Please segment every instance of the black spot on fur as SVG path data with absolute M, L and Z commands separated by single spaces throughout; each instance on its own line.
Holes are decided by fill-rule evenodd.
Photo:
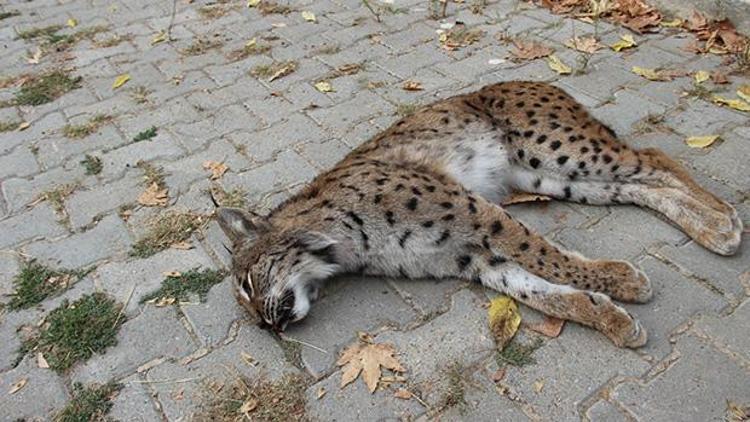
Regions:
M 378 204 L 382 201 L 383 195 L 381 194 L 376 194 L 374 197 L 373 202 L 374 204 Z
M 563 165 L 568 161 L 569 157 L 564 155 L 559 157 L 558 156 L 557 160 L 556 160 L 559 165 Z
M 492 235 L 496 235 L 502 231 L 503 227 L 501 222 L 497 220 L 491 224 L 491 233 Z
M 475 214 L 477 213 L 477 209 L 473 202 L 469 202 L 468 207 L 468 209 L 471 214 Z
M 560 148 L 562 144 L 559 140 L 557 140 L 550 143 L 550 148 L 554 151 Z
M 468 266 L 471 262 L 472 258 L 468 255 L 461 255 L 463 256 L 459 256 L 456 260 L 458 266 L 459 272 L 463 272 Z
M 507 262 L 507 260 L 505 257 L 498 255 L 494 255 L 488 259 L 488 264 L 493 267 L 494 267 L 503 263 Z
M 444 221 L 451 221 L 455 219 L 455 215 L 453 214 L 448 214 L 442 217 L 443 222 Z
M 355 223 L 361 226 L 364 224 L 364 221 L 355 213 L 351 211 L 348 211 L 347 214 L 348 217 L 352 219 Z
M 519 249 L 522 251 L 525 251 L 529 249 L 529 244 L 527 242 L 523 242 L 519 245 Z
M 435 241 L 436 245 L 439 245 L 443 243 L 450 238 L 450 233 L 448 230 L 444 230 L 441 234 L 440 238 L 437 240 Z
M 392 226 L 395 224 L 394 215 L 395 214 L 391 211 L 386 211 L 385 214 L 386 219 L 389 225 Z
M 449 202 L 442 202 L 441 201 L 440 206 L 446 209 L 451 209 L 453 206 L 453 204 Z
M 539 167 L 541 163 L 541 161 L 535 157 L 532 157 L 529 161 L 530 166 L 535 169 Z
M 412 231 L 410 230 L 406 230 L 401 236 L 399 239 L 399 243 L 400 247 L 404 248 L 405 244 L 405 243 L 410 236 L 412 235 Z
M 409 210 L 414 211 L 417 209 L 418 203 L 418 199 L 415 197 L 413 197 L 407 201 L 405 205 Z

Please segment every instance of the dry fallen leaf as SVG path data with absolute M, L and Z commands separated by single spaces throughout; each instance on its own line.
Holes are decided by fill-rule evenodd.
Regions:
M 681 75 L 681 72 L 676 71 L 672 70 L 662 70 L 652 69 L 635 66 L 631 69 L 632 72 L 649 80 L 654 81 L 671 81 L 676 77 Z
M 11 386 L 11 389 L 10 389 L 8 394 L 14 394 L 23 388 L 24 388 L 28 381 L 28 378 L 22 378 Z
M 248 353 L 243 351 L 240 355 L 243 361 L 247 364 L 254 367 L 258 365 L 259 362 Z
M 572 49 L 586 53 L 592 54 L 603 47 L 596 38 L 592 37 L 575 37 L 566 41 L 565 41 L 564 45 Z
M 291 62 L 279 68 L 273 75 L 271 75 L 267 81 L 270 82 L 274 81 L 274 80 L 290 74 L 296 70 L 296 63 Z
M 632 35 L 628 34 L 619 36 L 621 39 L 615 43 L 610 46 L 614 51 L 619 52 L 625 49 L 628 49 L 637 46 L 637 44 Z
M 258 405 L 258 401 L 255 399 L 251 398 L 244 402 L 240 408 L 240 412 L 250 419 L 249 413 L 256 409 Z
M 333 90 L 331 83 L 327 81 L 319 81 L 314 85 L 317 90 L 324 93 L 330 92 L 334 91 Z
M 509 205 L 521 203 L 532 202 L 540 202 L 549 201 L 552 199 L 550 197 L 543 195 L 539 195 L 520 192 L 516 192 L 507 197 L 503 202 L 502 205 Z
M 152 207 L 158 206 L 162 207 L 167 205 L 168 199 L 168 190 L 165 188 L 161 188 L 157 183 L 153 183 L 138 197 L 137 201 L 142 205 Z
M 407 82 L 406 80 L 402 86 L 402 89 L 408 91 L 419 91 L 423 90 L 423 88 L 420 82 L 416 81 L 408 80 Z
M 545 315 L 543 321 L 536 323 L 528 324 L 528 328 L 533 331 L 537 332 L 544 335 L 548 337 L 555 338 L 559 336 L 566 321 L 561 319 Z
M 326 395 L 327 392 L 324 387 L 320 386 L 316 393 L 316 399 L 319 400 Z
M 32 123 L 25 121 L 21 123 L 20 123 L 17 129 L 18 131 L 22 131 L 30 127 Z
M 494 383 L 498 383 L 500 381 L 504 378 L 506 373 L 507 367 L 503 367 L 492 373 L 491 378 L 491 379 Z
M 47 361 L 42 352 L 38 352 L 37 355 L 37 363 L 38 367 L 43 369 L 47 369 L 50 367 Z
M 153 45 L 166 41 L 167 37 L 167 33 L 165 31 L 161 31 L 155 35 L 152 39 L 151 41 L 151 45 Z
M 171 245 L 169 246 L 173 249 L 182 250 L 189 250 L 193 248 L 194 247 L 192 243 L 188 241 L 180 241 L 182 242 L 178 242 Z
M 32 54 L 27 56 L 27 63 L 30 64 L 39 64 L 41 59 L 43 55 L 43 52 L 41 48 L 37 47 L 36 51 Z
M 712 83 L 717 84 L 728 84 L 729 80 L 726 74 L 719 71 L 716 71 L 711 74 Z
M 739 97 L 748 102 L 750 102 L 750 84 L 743 84 L 738 88 L 736 92 Z
M 533 60 L 551 55 L 554 51 L 553 49 L 539 42 L 528 40 L 514 40 L 513 42 L 515 49 L 511 51 L 514 61 L 529 60 Z
M 211 177 L 210 175 L 210 180 L 218 180 L 228 171 L 229 167 L 222 162 L 218 162 L 209 160 L 203 163 L 203 168 L 212 172 Z
M 721 137 L 718 135 L 708 135 L 706 136 L 698 136 L 690 137 L 686 139 L 686 144 L 693 148 L 705 148 L 709 146 Z
M 733 109 L 740 111 L 746 112 L 750 112 L 750 103 L 746 102 L 741 99 L 729 99 L 716 95 L 712 96 L 712 101 L 717 104 L 725 105 Z
M 405 389 L 401 388 L 400 388 L 394 392 L 394 397 L 399 399 L 408 400 L 412 398 L 413 394 L 409 391 Z
M 681 19 L 677 18 L 674 19 L 669 21 L 661 21 L 660 26 L 668 28 L 674 28 L 681 27 L 684 23 L 685 22 Z
M 727 422 L 745 422 L 750 421 L 750 406 L 744 406 L 736 403 L 730 400 L 727 400 L 727 412 L 726 418 Z
M 556 55 L 552 54 L 547 59 L 547 63 L 549 68 L 553 70 L 559 74 L 563 75 L 572 73 L 572 69 L 560 60 Z
M 700 84 L 710 79 L 710 73 L 702 70 L 697 72 L 694 75 L 694 80 L 696 84 Z
M 69 18 L 66 23 L 68 27 L 73 28 L 77 26 L 78 25 L 78 21 L 74 18 Z
M 514 336 L 518 329 L 521 321 L 521 317 L 516 304 L 511 297 L 500 295 L 491 301 L 488 313 L 489 325 L 497 344 L 499 350 L 502 350 Z
M 349 347 L 343 351 L 337 362 L 337 366 L 343 366 L 342 371 L 341 386 L 342 388 L 354 381 L 361 373 L 363 380 L 367 386 L 370 393 L 373 393 L 376 389 L 381 376 L 381 367 L 397 372 L 405 372 L 405 368 L 401 364 L 395 356 L 396 351 L 393 345 L 384 343 L 377 344 L 363 343 L 360 342 Z
M 113 89 L 116 89 L 120 87 L 126 83 L 130 80 L 130 75 L 128 74 L 122 74 L 117 77 L 114 82 L 112 86 Z
M 156 307 L 163 307 L 171 305 L 175 303 L 176 302 L 176 298 L 172 297 L 162 297 L 155 301 L 154 303 Z
M 177 271 L 166 271 L 168 272 L 163 272 L 162 275 L 166 277 L 180 277 L 181 275 L 181 273 Z
M 536 380 L 532 385 L 533 388 L 536 393 L 540 393 L 541 392 L 543 388 L 545 383 L 544 380 Z
M 315 22 L 317 21 L 316 17 L 314 13 L 309 11 L 303 11 L 301 14 L 304 20 L 310 22 Z
M 250 8 L 255 7 L 259 4 L 261 0 L 247 0 L 247 7 Z

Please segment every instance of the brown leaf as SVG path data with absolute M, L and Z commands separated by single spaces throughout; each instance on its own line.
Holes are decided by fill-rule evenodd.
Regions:
M 163 272 L 162 275 L 166 277 L 170 277 L 174 278 L 182 276 L 181 275 L 181 273 L 177 271 L 166 271 L 168 272 Z
M 168 199 L 168 190 L 165 188 L 161 188 L 155 181 L 138 197 L 137 201 L 142 205 L 150 207 L 154 207 L 156 206 L 163 207 L 167 205 Z
M 566 46 L 572 49 L 586 53 L 592 54 L 603 47 L 596 38 L 592 37 L 575 37 L 564 42 Z
M 372 394 L 375 390 L 381 377 L 381 367 L 396 372 L 404 372 L 405 368 L 401 364 L 395 356 L 396 351 L 393 345 L 382 343 L 381 344 L 357 343 L 344 350 L 337 362 L 337 366 L 343 366 L 341 384 L 342 388 L 352 382 L 361 374 L 363 380 Z
M 229 169 L 227 165 L 222 162 L 218 162 L 209 160 L 203 163 L 203 168 L 212 172 L 211 177 L 210 175 L 210 180 L 216 180 L 221 178 L 226 172 Z
M 514 40 L 513 42 L 515 50 L 511 51 L 514 61 L 532 60 L 548 56 L 554 52 L 553 49 L 539 42 L 528 40 Z
M 170 247 L 174 249 L 181 250 L 189 250 L 193 248 L 193 244 L 189 241 L 181 241 L 183 242 L 178 242 L 171 245 Z
M 413 396 L 413 394 L 409 391 L 405 389 L 401 388 L 400 388 L 394 392 L 394 397 L 405 400 L 410 400 Z
M 23 388 L 24 388 L 28 381 L 28 378 L 22 378 L 11 386 L 11 389 L 10 389 L 8 394 L 14 394 Z
M 711 76 L 712 82 L 716 84 L 728 84 L 729 80 L 726 74 L 721 72 L 722 71 L 716 71 L 711 74 Z
M 536 323 L 528 324 L 528 328 L 533 331 L 537 332 L 544 335 L 548 337 L 555 338 L 559 336 L 563 327 L 565 323 L 564 320 L 549 316 L 544 316 L 544 319 L 540 322 Z
M 496 371 L 491 375 L 491 379 L 494 383 L 498 383 L 499 382 L 505 377 L 506 373 L 506 367 L 502 367 Z
M 423 90 L 421 83 L 417 81 L 412 81 L 410 80 L 403 83 L 402 89 L 408 91 L 419 91 Z

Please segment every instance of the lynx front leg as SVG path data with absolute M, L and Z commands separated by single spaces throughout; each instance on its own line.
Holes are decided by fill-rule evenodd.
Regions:
M 561 319 L 570 320 L 592 327 L 604 334 L 618 347 L 638 348 L 647 342 L 647 331 L 626 310 L 616 305 L 605 294 L 579 290 L 569 287 L 550 283 L 526 271 L 514 264 L 507 264 L 499 268 L 487 271 L 481 278 L 484 285 L 507 294 L 541 312 Z

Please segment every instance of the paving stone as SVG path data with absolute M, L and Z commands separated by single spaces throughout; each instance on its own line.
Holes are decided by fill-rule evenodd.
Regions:
M 161 159 L 174 159 L 184 154 L 184 151 L 171 134 L 160 133 L 155 137 L 150 140 L 137 142 L 115 149 L 109 151 L 101 155 L 103 168 L 100 177 L 106 180 L 114 180 L 120 178 L 124 173 L 133 168 L 141 161 L 147 162 L 152 160 Z
M 323 142 L 315 142 L 305 144 L 299 147 L 299 151 L 302 156 L 306 158 L 320 170 L 326 170 L 332 167 L 339 161 L 345 157 L 351 150 L 348 146 L 339 141 L 333 139 Z
M 72 381 L 87 383 L 95 382 L 100 383 L 105 383 L 113 379 L 119 379 L 127 374 L 131 374 L 141 366 L 159 358 L 182 358 L 195 350 L 195 343 L 180 322 L 176 310 L 171 307 L 157 308 L 153 306 L 146 306 L 141 314 L 126 321 L 120 329 L 117 335 L 117 344 L 107 349 L 104 354 L 95 355 L 87 361 L 74 367 L 71 374 Z
M 247 312 L 237 301 L 235 297 L 234 277 L 229 276 L 221 283 L 211 289 L 204 303 L 190 303 L 181 305 L 181 309 L 192 326 L 196 334 L 203 344 L 209 347 L 215 346 L 226 339 L 232 323 L 247 316 Z
M 363 91 L 354 97 L 353 99 L 327 109 L 316 109 L 309 112 L 309 115 L 316 121 L 327 128 L 331 129 L 340 134 L 344 134 L 347 128 L 367 118 L 383 113 L 387 113 L 393 111 L 394 107 L 373 93 L 368 91 Z
M 188 363 L 184 361 L 170 362 L 159 365 L 148 371 L 147 377 L 168 420 L 191 420 L 190 416 L 197 410 L 198 406 L 214 398 L 207 393 L 206 383 L 213 381 L 220 385 L 233 383 L 240 377 L 254 379 L 265 376 L 270 380 L 276 380 L 287 374 L 296 374 L 298 370 L 285 361 L 282 349 L 269 333 L 252 325 L 243 324 L 232 342 L 208 354 Z M 243 353 L 248 354 L 257 361 L 257 365 L 250 365 L 242 357 Z M 183 382 L 169 382 L 176 380 L 188 380 Z
M 591 421 L 620 421 L 624 422 L 629 419 L 618 409 L 611 403 L 602 400 L 598 402 L 586 411 L 586 417 Z
M 750 175 L 744 165 L 742 157 L 745 152 L 742 149 L 750 136 L 750 127 L 740 127 L 726 134 L 722 135 L 723 143 L 719 145 L 708 155 L 697 157 L 692 162 L 696 167 L 716 176 L 721 180 L 725 180 L 737 187 L 750 186 Z
M 294 183 L 299 183 L 311 180 L 316 173 L 313 167 L 308 164 L 304 159 L 294 152 L 286 151 L 279 154 L 273 165 L 268 164 L 239 174 L 229 174 L 225 175 L 223 180 L 229 185 L 243 187 L 247 191 L 248 197 L 257 199 L 263 195 L 282 188 Z
M 579 76 L 574 76 L 563 78 L 559 84 L 587 94 L 602 101 L 608 101 L 615 92 L 627 86 L 635 83 L 640 84 L 639 76 L 618 67 L 610 66 L 606 63 L 594 63 L 589 65 L 585 73 Z
M 57 217 L 51 208 L 46 204 L 39 204 L 29 211 L 0 221 L 0 233 L 4 233 L 0 238 L 0 247 L 4 248 L 21 242 L 27 240 L 44 237 L 51 238 L 62 235 L 67 232 L 64 227 L 58 223 Z
M 65 124 L 64 116 L 60 113 L 50 113 L 43 116 L 39 116 L 34 119 L 29 116 L 25 115 L 24 120 L 30 123 L 29 128 L 23 131 L 4 132 L 0 133 L 0 154 L 5 154 L 17 146 L 23 144 L 28 146 L 33 141 L 43 139 L 49 136 Z
M 465 381 L 465 400 L 467 404 L 463 406 L 459 404 L 440 415 L 440 420 L 451 421 L 465 421 L 474 420 L 503 422 L 508 421 L 521 421 L 532 420 L 510 399 L 500 394 L 493 382 L 487 377 L 475 374 Z
M 69 163 L 76 165 L 80 165 L 79 163 L 86 153 L 92 153 L 98 150 L 105 150 L 114 149 L 125 144 L 125 141 L 122 136 L 113 125 L 107 125 L 95 133 L 88 136 L 82 139 L 72 139 L 65 137 L 60 133 L 38 144 L 38 160 L 45 168 L 52 168 Z M 91 117 L 87 116 L 85 122 Z
M 451 279 L 437 280 L 427 279 L 423 280 L 401 279 L 388 280 L 390 285 L 403 297 L 410 303 L 425 317 L 431 316 L 436 313 L 444 311 L 448 309 L 450 305 L 450 297 L 458 290 L 468 285 L 464 280 Z
M 696 322 L 693 329 L 700 332 L 704 335 L 716 340 L 724 347 L 745 359 L 746 362 L 750 362 L 750 330 L 746 323 L 750 314 L 750 301 L 746 301 L 731 313 L 731 315 L 725 317 L 721 317 L 714 315 L 705 315 Z
M 194 268 L 209 269 L 213 267 L 212 262 L 208 255 L 199 248 L 187 250 L 168 249 L 145 259 L 132 259 L 131 261 L 107 263 L 98 268 L 94 274 L 97 284 L 97 288 L 122 301 L 129 296 L 132 289 L 132 296 L 125 311 L 125 315 L 133 315 L 146 306 L 140 303 L 144 296 L 159 289 L 165 277 L 165 273 L 175 271 L 184 272 Z
M 15 276 L 20 272 L 19 259 L 15 254 L 10 251 L 3 251 L 0 255 L 0 303 L 6 303 L 11 299 L 7 296 L 14 291 L 13 283 L 12 282 Z
M 146 422 L 160 420 L 161 416 L 157 410 L 149 392 L 145 384 L 140 381 L 144 381 L 136 376 L 132 376 L 120 381 L 123 387 L 112 401 L 112 407 L 107 416 L 115 420 L 125 420 L 141 422 Z
M 587 221 L 589 217 L 581 211 L 588 207 L 582 207 L 559 201 L 541 201 L 539 202 L 521 203 L 502 207 L 510 214 L 521 221 L 529 227 L 534 229 L 541 234 L 548 235 L 563 228 L 579 227 Z
M 532 354 L 537 363 L 519 368 L 508 366 L 506 374 L 500 384 L 506 386 L 515 394 L 523 397 L 543 420 L 579 420 L 578 409 L 581 404 L 592 395 L 607 381 L 617 376 L 640 376 L 649 368 L 648 364 L 632 351 L 617 348 L 606 337 L 591 329 L 568 321 L 560 337 L 548 340 Z M 544 382 L 541 391 L 536 391 L 534 384 L 539 381 Z
M 3 194 L 8 204 L 8 208 L 11 213 L 15 213 L 22 210 L 28 209 L 29 204 L 33 202 L 44 192 L 65 184 L 76 184 L 84 187 L 93 184 L 95 180 L 86 180 L 84 174 L 84 168 L 77 162 L 69 167 L 60 167 L 41 173 L 29 178 L 10 178 L 2 181 L 2 188 Z
M 675 348 L 681 355 L 666 372 L 661 373 L 644 385 L 636 383 L 627 383 L 619 385 L 611 395 L 622 404 L 639 419 L 653 421 L 674 421 L 675 417 L 696 420 L 722 420 L 725 414 L 727 401 L 747 403 L 748 371 L 717 350 L 692 336 L 682 336 Z M 711 370 L 700 370 L 706 363 L 710 363 Z
M 35 155 L 30 150 L 30 149 L 23 146 L 20 146 L 9 154 L 0 157 L 0 178 L 6 178 L 10 176 L 14 176 L 21 177 L 30 175 L 38 172 L 39 170 Z
M 664 123 L 680 134 L 687 137 L 692 136 L 700 136 L 716 134 L 721 134 L 724 128 L 741 124 L 746 122 L 746 119 L 738 113 L 733 112 L 710 103 L 698 100 L 690 100 L 682 110 L 667 116 Z
M 325 350 L 326 354 L 308 347 L 303 347 L 301 357 L 306 368 L 314 377 L 319 377 L 331 369 L 338 355 L 339 350 L 355 340 L 358 331 L 370 332 L 386 325 L 405 325 L 415 318 L 416 314 L 383 280 L 353 275 L 336 278 L 329 282 L 325 287 L 318 302 L 314 303 L 308 316 L 302 320 L 287 327 L 286 334 L 293 338 L 307 342 Z M 340 317 L 347 314 L 346 318 Z
M 236 145 L 243 146 L 250 157 L 259 162 L 268 161 L 281 152 L 287 150 L 292 146 L 299 143 L 321 140 L 325 138 L 323 130 L 311 119 L 299 113 L 291 114 L 286 120 L 277 123 L 266 129 L 254 133 L 238 132 L 227 136 Z
M 635 93 L 629 90 L 622 90 L 614 94 L 614 100 L 597 109 L 591 110 L 593 116 L 611 128 L 620 136 L 625 136 L 638 129 L 636 123 L 650 116 L 659 116 L 665 112 L 666 108 L 659 104 L 649 101 L 642 96 Z
M 37 369 L 36 358 L 27 357 L 13 370 L 3 373 L 0 377 L 0 389 L 4 394 L 0 395 L 0 406 L 3 410 L 5 420 L 50 420 L 56 412 L 64 407 L 68 399 L 65 385 L 62 378 L 49 369 Z M 8 394 L 13 385 L 23 379 L 27 380 L 25 387 L 12 394 Z
M 95 227 L 85 232 L 72 235 L 59 240 L 45 240 L 32 243 L 24 247 L 24 252 L 45 262 L 68 268 L 79 268 L 110 257 L 114 255 L 122 255 L 131 243 L 129 235 L 121 220 L 116 216 L 108 216 L 99 221 Z

